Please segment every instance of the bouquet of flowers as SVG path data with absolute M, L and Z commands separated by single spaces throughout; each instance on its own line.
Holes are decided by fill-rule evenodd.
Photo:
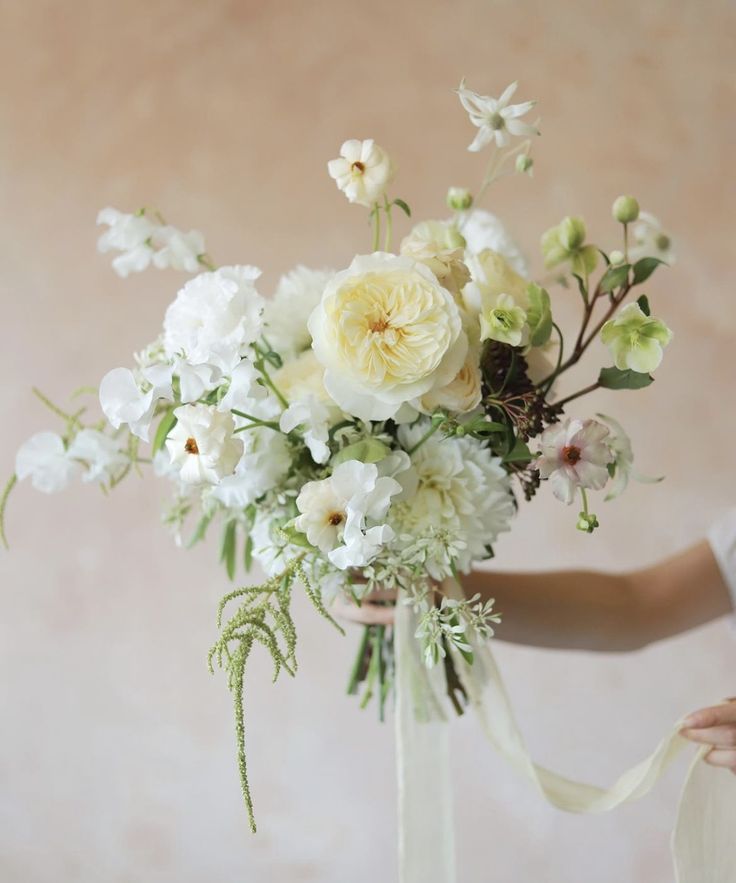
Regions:
M 466 698 L 455 666 L 473 664 L 473 644 L 491 637 L 500 618 L 490 601 L 445 595 L 441 583 L 491 556 L 498 536 L 510 529 L 520 499 L 532 500 L 543 480 L 566 505 L 578 501 L 576 528 L 589 533 L 599 526 L 588 492 L 607 490 L 607 500 L 618 495 L 634 475 L 631 445 L 621 426 L 612 417 L 567 416 L 571 404 L 593 389 L 639 389 L 649 385 L 671 335 L 639 288 L 671 254 L 670 240 L 630 195 L 617 198 L 612 209 L 623 235 L 612 250 L 587 241 L 584 220 L 567 216 L 540 239 L 547 277 L 532 281 L 522 254 L 497 217 L 476 207 L 496 179 L 507 174 L 532 175 L 531 147 L 539 126 L 525 121 L 535 103 L 511 103 L 516 83 L 496 99 L 474 93 L 461 82 L 457 94 L 477 132 L 468 150 L 490 152 L 487 169 L 476 192 L 451 186 L 441 219 L 418 222 L 400 239 L 394 239 L 394 215 L 412 216 L 407 202 L 389 193 L 396 171 L 390 156 L 372 140 L 348 140 L 327 169 L 349 202 L 367 209 L 371 239 L 337 271 L 297 267 L 282 277 L 270 300 L 258 293 L 259 270 L 252 266 L 215 266 L 198 231 L 181 232 L 148 207 L 129 215 L 108 207 L 99 214 L 101 252 L 114 252 L 113 269 L 123 277 L 152 266 L 191 273 L 165 312 L 162 334 L 135 356 L 133 368 L 113 368 L 99 384 L 103 420 L 88 419 L 86 407 L 61 408 L 37 393 L 63 423 L 59 432 L 39 432 L 21 446 L 0 513 L 16 480 L 28 478 L 39 491 L 58 492 L 77 476 L 108 491 L 145 466 L 172 481 L 173 499 L 164 516 L 179 544 L 190 546 L 219 531 L 221 560 L 231 580 L 257 562 L 266 579 L 226 593 L 218 612 L 219 636 L 209 655 L 210 666 L 224 668 L 234 700 L 240 778 L 252 828 L 255 824 L 245 761 L 243 687 L 245 666 L 255 645 L 263 645 L 273 659 L 274 675 L 296 673 L 297 630 L 289 608 L 293 590 L 301 585 L 319 614 L 334 625 L 329 603 L 338 593 L 358 604 L 375 589 L 390 589 L 419 617 L 415 636 L 427 667 L 444 666 L 449 699 L 459 713 Z M 347 690 L 375 700 L 382 718 L 391 687 L 395 661 L 390 628 L 367 626 Z M 586 387 L 558 399 L 557 382 L 598 337 L 609 348 L 611 364 L 594 367 Z M 580 301 L 581 323 L 569 338 L 554 319 L 552 285 Z

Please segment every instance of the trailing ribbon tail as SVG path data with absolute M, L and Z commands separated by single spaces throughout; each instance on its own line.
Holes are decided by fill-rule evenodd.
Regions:
M 400 883 L 452 883 L 455 879 L 451 806 L 452 802 L 447 727 L 433 711 L 444 694 L 442 671 L 433 669 L 431 682 L 423 679 L 416 666 L 423 666 L 414 634 L 417 620 L 408 605 L 398 604 L 396 613 L 397 669 L 397 749 L 399 784 Z M 535 764 L 527 751 L 500 674 L 487 641 L 473 645 L 474 663 L 469 666 L 458 653 L 455 657 L 456 668 L 483 731 L 493 748 L 538 789 L 548 802 L 565 811 L 580 813 L 605 812 L 648 793 L 680 752 L 689 744 L 679 733 L 679 722 L 649 757 L 622 774 L 612 786 L 606 789 L 568 779 Z M 702 763 L 703 749 L 695 757 L 684 784 L 673 840 L 673 853 L 677 883 L 725 883 L 736 880 L 736 780 Z M 443 584 L 446 594 L 461 598 L 462 590 L 454 580 Z

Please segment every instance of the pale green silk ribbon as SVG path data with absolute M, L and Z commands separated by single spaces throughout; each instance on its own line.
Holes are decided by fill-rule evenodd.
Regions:
M 396 653 L 396 737 L 399 807 L 399 883 L 452 883 L 456 881 L 449 746 L 449 734 L 443 700 L 445 693 L 444 673 L 440 665 L 429 672 L 424 665 L 416 636 L 417 616 L 408 605 L 399 603 L 396 609 L 395 639 Z M 572 813 L 605 812 L 649 792 L 675 757 L 690 743 L 681 737 L 679 721 L 646 759 L 622 774 L 609 789 L 569 780 L 532 762 L 513 714 L 512 706 L 488 643 L 476 642 L 473 647 L 474 662 L 469 666 L 458 653 L 454 659 L 458 674 L 486 738 L 496 751 L 535 786 L 549 803 Z M 736 883 L 736 778 L 702 762 L 703 749 L 692 762 L 683 787 L 672 844 L 676 883 Z M 460 597 L 463 591 L 455 581 L 447 581 L 443 587 L 448 596 Z

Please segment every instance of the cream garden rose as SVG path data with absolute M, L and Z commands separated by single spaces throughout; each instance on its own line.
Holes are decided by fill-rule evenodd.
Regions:
M 315 355 L 325 368 L 324 383 L 331 396 L 345 412 L 365 420 L 384 420 L 401 416 L 402 406 L 452 381 L 464 363 L 468 347 L 459 309 L 452 296 L 425 265 L 410 258 L 381 253 L 356 257 L 348 269 L 337 274 L 327 286 L 321 302 L 310 317 L 309 324 Z
M 429 414 L 440 408 L 461 413 L 466 413 L 473 410 L 480 404 L 482 396 L 482 379 L 479 361 L 479 346 L 470 346 L 466 359 L 461 369 L 452 381 L 444 387 L 434 390 L 422 397 L 419 402 L 419 410 Z
M 403 239 L 400 248 L 401 254 L 416 259 L 429 267 L 443 286 L 453 293 L 459 295 L 463 288 L 470 280 L 470 272 L 463 261 L 465 240 L 453 223 L 440 221 L 425 221 L 415 226 L 407 237 Z

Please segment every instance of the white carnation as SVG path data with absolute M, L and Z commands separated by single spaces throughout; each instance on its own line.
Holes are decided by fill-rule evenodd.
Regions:
M 310 314 L 319 303 L 325 288 L 335 271 L 331 270 L 315 270 L 302 266 L 298 266 L 280 278 L 273 298 L 266 302 L 264 313 L 265 333 L 273 349 L 284 357 L 293 357 L 306 350 L 311 346 L 311 337 L 307 325 Z
M 237 365 L 248 346 L 261 335 L 264 300 L 256 290 L 254 283 L 261 273 L 258 269 L 248 266 L 230 266 L 199 275 L 186 283 L 165 313 L 163 342 L 165 351 L 169 359 L 179 354 L 192 364 L 211 364 L 227 374 Z
M 475 209 L 458 215 L 458 227 L 466 242 L 466 249 L 469 254 L 477 255 L 488 248 L 503 256 L 515 272 L 524 277 L 528 275 L 528 266 L 518 244 L 511 236 L 506 228 L 498 217 L 484 210 Z
M 458 550 L 456 567 L 467 572 L 474 561 L 487 557 L 487 550 L 502 532 L 509 530 L 515 507 L 510 488 L 510 480 L 498 457 L 494 457 L 482 443 L 470 437 L 443 439 L 435 434 L 420 445 L 411 458 L 418 481 L 416 491 L 411 500 L 393 507 L 391 523 L 395 524 L 397 533 L 410 532 L 415 536 L 426 535 L 438 530 L 446 532 L 449 536 L 462 539 L 464 548 Z M 399 440 L 406 449 L 412 449 L 427 431 L 428 424 L 423 421 L 410 427 L 400 427 Z

